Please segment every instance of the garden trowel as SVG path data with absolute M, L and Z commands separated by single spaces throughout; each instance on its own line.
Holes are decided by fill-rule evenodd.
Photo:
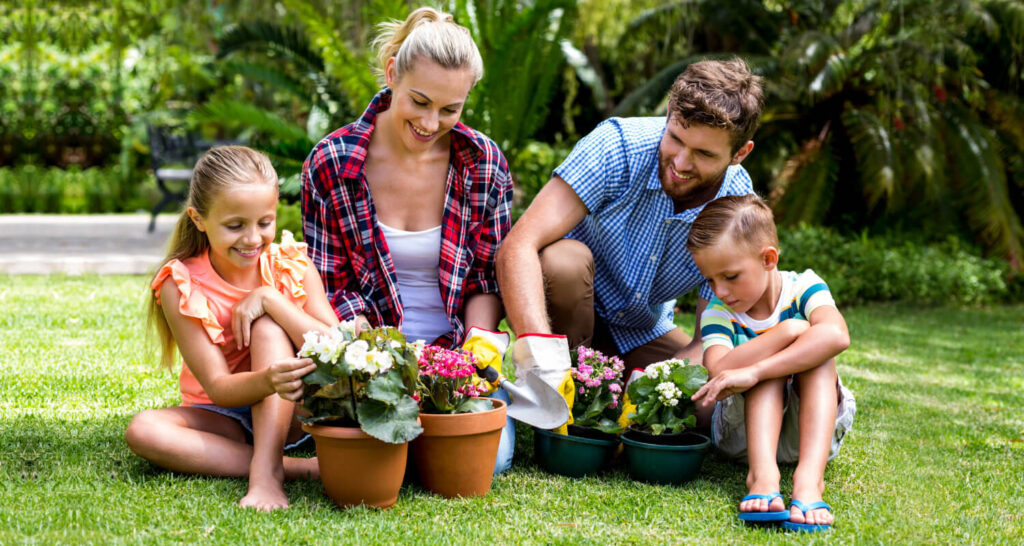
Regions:
M 507 416 L 532 426 L 543 429 L 553 429 L 566 423 L 569 417 L 569 409 L 562 395 L 551 387 L 531 370 L 524 373 L 513 383 L 492 367 L 488 367 L 481 371 L 481 375 L 489 382 L 498 384 L 512 395 L 513 401 L 507 406 Z

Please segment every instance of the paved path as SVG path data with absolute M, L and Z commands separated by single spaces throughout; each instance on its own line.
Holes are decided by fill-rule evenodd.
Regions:
M 39 274 L 62 273 L 75 275 L 86 273 L 113 274 L 148 274 L 156 268 L 165 255 L 165 246 L 178 215 L 160 215 L 153 233 L 147 233 L 149 214 L 71 215 L 23 215 L 0 215 L 0 273 L 15 274 Z

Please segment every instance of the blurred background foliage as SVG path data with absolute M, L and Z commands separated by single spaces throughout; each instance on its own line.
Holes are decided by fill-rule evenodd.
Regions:
M 957 249 L 1005 264 L 1004 274 L 1020 272 L 1024 247 L 1024 4 L 1018 0 L 732 0 L 446 0 L 427 3 L 451 12 L 473 33 L 485 60 L 485 76 L 471 96 L 462 120 L 492 137 L 507 154 L 517 182 L 517 211 L 522 211 L 578 139 L 608 116 L 665 115 L 665 95 L 675 76 L 697 59 L 740 56 L 765 78 L 766 107 L 753 154 L 744 162 L 759 192 L 771 201 L 780 224 L 795 234 L 809 225 L 849 241 L 884 240 L 948 250 L 952 239 Z M 56 1 L 25 0 L 0 5 L 0 194 L 5 212 L 127 211 L 150 208 L 155 198 L 146 125 L 183 127 L 205 140 L 242 140 L 270 154 L 283 180 L 284 207 L 294 206 L 301 164 L 315 141 L 356 118 L 379 87 L 368 45 L 379 21 L 401 18 L 423 3 L 397 0 L 163 0 Z

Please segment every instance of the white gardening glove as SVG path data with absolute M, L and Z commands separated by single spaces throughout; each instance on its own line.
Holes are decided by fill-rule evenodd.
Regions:
M 547 334 L 523 334 L 517 338 L 513 350 L 513 357 L 518 385 L 518 379 L 530 373 L 539 378 L 552 389 L 560 394 L 566 404 L 568 412 L 568 422 L 554 431 L 561 434 L 567 434 L 566 426 L 573 423 L 571 411 L 574 400 L 575 389 L 571 374 L 571 360 L 566 336 Z

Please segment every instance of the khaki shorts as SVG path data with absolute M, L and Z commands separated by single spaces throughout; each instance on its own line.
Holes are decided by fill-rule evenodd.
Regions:
M 711 426 L 711 436 L 713 444 L 722 455 L 728 458 L 746 461 L 747 449 L 744 404 L 745 400 L 742 394 L 735 394 L 717 403 L 713 414 Z M 777 452 L 777 462 L 782 463 L 796 463 L 799 455 L 799 397 L 791 379 L 787 383 L 784 398 L 783 418 Z M 830 461 L 838 454 L 845 434 L 851 429 L 856 409 L 856 402 L 851 392 L 838 379 L 838 407 L 828 459 Z

